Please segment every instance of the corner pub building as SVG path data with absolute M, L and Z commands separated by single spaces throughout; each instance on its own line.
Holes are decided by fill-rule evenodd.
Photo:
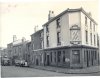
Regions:
M 41 57 L 43 65 L 42 63 L 41 65 L 48 66 L 56 66 L 60 67 L 75 68 L 83 68 L 87 67 L 94 66 L 98 65 L 98 54 L 99 54 L 97 38 L 97 25 L 96 21 L 92 18 L 91 13 L 87 13 L 83 8 L 73 9 L 69 9 L 68 7 L 68 9 L 64 11 L 56 16 L 54 16 L 54 12 L 53 11 L 49 11 L 48 20 L 43 26 L 43 39 L 44 39 L 42 51 L 43 55 L 42 56 L 44 57 Z

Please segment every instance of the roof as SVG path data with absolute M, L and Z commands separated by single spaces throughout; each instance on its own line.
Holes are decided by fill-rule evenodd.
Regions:
M 68 9 L 70 8 L 67 9 L 53 18 L 47 22 L 42 26 L 44 26 L 50 23 L 61 16 L 68 12 L 77 12 L 81 11 L 82 12 L 89 18 L 96 24 L 97 24 L 95 20 L 82 8 L 74 9 Z
M 39 30 L 34 33 L 29 36 L 31 36 L 44 30 L 42 29 Z

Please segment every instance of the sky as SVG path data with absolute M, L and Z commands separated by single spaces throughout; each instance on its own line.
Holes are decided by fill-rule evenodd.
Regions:
M 49 0 L 45 1 L 47 0 L 38 1 L 32 0 L 34 1 L 14 1 L 12 2 L 8 0 L 9 1 L 5 1 L 5 0 L 0 2 L 0 47 L 7 47 L 7 44 L 12 42 L 13 40 L 13 35 L 16 35 L 17 37 L 17 39 L 22 39 L 20 38 L 25 37 L 27 41 L 28 40 L 32 40 L 31 39 L 30 35 L 34 33 L 34 27 L 37 26 L 38 26 L 37 30 L 41 29 L 43 24 L 47 22 L 48 20 L 48 16 L 49 10 L 55 11 L 54 12 L 55 16 L 57 15 L 68 8 L 78 8 L 83 7 L 83 9 L 87 12 L 91 12 L 92 14 L 92 16 L 99 25 L 98 17 L 99 13 L 99 4 L 98 0 L 69 0 L 71 1 L 67 0 L 54 0 L 56 1 L 51 0 L 51 1 Z M 100 35 L 100 28 L 98 28 L 99 33 Z

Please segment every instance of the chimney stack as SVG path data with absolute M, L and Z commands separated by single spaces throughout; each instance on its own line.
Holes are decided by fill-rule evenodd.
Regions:
M 14 43 L 17 39 L 16 35 L 13 35 L 13 41 Z
M 48 16 L 48 21 L 52 19 L 55 15 L 54 16 L 54 11 L 51 11 L 50 9 Z
M 89 15 L 90 16 L 92 17 L 92 16 L 91 12 L 88 13 Z
M 25 42 L 26 41 L 25 37 L 22 37 L 22 42 Z

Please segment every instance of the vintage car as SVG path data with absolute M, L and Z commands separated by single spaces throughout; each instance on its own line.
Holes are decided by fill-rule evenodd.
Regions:
M 23 67 L 27 67 L 28 65 L 26 61 L 24 60 L 15 60 L 15 65 L 18 66 Z
M 1 65 L 4 66 L 9 66 L 10 64 L 10 59 L 6 57 L 3 57 L 1 60 Z

